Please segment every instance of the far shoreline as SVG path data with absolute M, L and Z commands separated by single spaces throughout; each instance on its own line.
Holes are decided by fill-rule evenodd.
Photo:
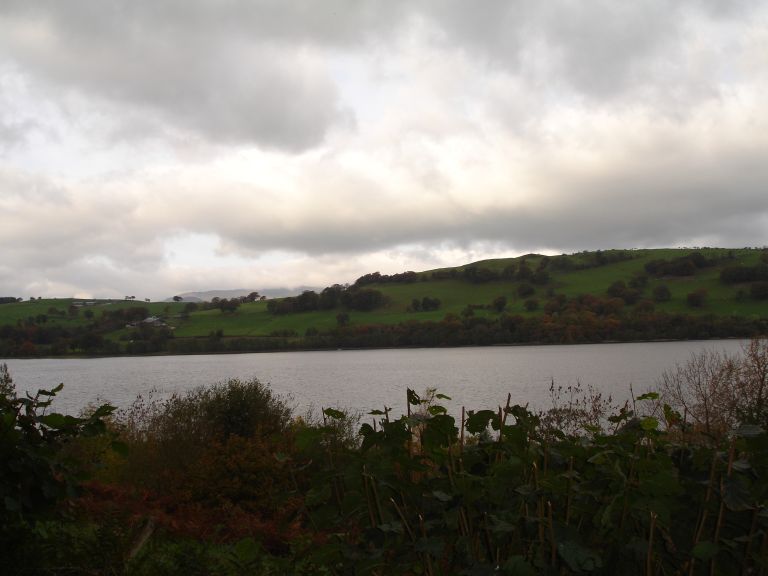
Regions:
M 481 348 L 573 346 L 656 343 L 695 342 L 708 342 L 742 340 L 749 340 L 750 336 L 730 336 L 728 337 L 682 339 L 664 338 L 628 340 L 611 340 L 587 342 L 537 342 L 499 343 L 483 345 L 474 344 L 437 346 L 399 346 L 323 347 L 290 348 L 263 350 L 234 350 L 195 352 L 159 352 L 140 354 L 101 355 L 85 355 L 73 354 L 54 356 L 8 356 L 0 358 L 0 363 L 9 360 L 59 360 L 78 359 L 82 360 L 97 359 L 161 357 L 184 356 L 210 356 L 260 354 L 316 352 L 393 350 L 419 350 Z M 766 335 L 755 336 L 761 339 Z

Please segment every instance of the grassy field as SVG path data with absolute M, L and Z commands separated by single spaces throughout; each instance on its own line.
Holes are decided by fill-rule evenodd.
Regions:
M 447 314 L 459 314 L 469 305 L 489 305 L 497 296 L 505 296 L 508 302 L 505 312 L 512 314 L 531 315 L 543 314 L 542 310 L 527 312 L 524 307 L 525 300 L 532 298 L 543 304 L 552 293 L 572 297 L 587 293 L 604 297 L 609 286 L 618 279 L 628 283 L 633 277 L 644 273 L 644 265 L 654 259 L 672 259 L 689 254 L 692 249 L 633 250 L 633 259 L 575 271 L 563 271 L 550 268 L 550 282 L 543 286 L 535 286 L 535 293 L 525 298 L 517 296 L 520 281 L 500 280 L 477 285 L 460 279 L 431 280 L 431 271 L 419 273 L 422 281 L 407 284 L 389 283 L 375 284 L 368 286 L 381 291 L 388 299 L 388 305 L 370 312 L 349 311 L 351 325 L 394 324 L 411 320 L 441 320 Z M 71 327 L 87 324 L 86 310 L 91 310 L 96 319 L 106 310 L 140 306 L 147 308 L 150 314 L 163 317 L 174 329 L 175 337 L 204 337 L 221 329 L 226 337 L 240 336 L 253 337 L 291 331 L 303 336 L 309 328 L 323 332 L 337 325 L 336 316 L 341 310 L 307 312 L 282 315 L 269 314 L 266 301 L 242 304 L 234 313 L 224 313 L 217 309 L 196 311 L 183 315 L 184 303 L 99 300 L 88 306 L 80 306 L 76 314 L 69 313 L 71 306 L 84 301 L 71 299 L 45 299 L 0 305 L 0 325 L 13 324 L 43 315 L 47 316 L 47 323 L 59 323 Z M 649 278 L 641 297 L 651 299 L 654 287 L 665 283 L 673 297 L 667 302 L 654 303 L 656 311 L 669 313 L 712 314 L 720 316 L 768 317 L 768 303 L 750 298 L 748 286 L 727 285 L 718 281 L 722 266 L 743 265 L 756 265 L 761 251 L 754 249 L 731 250 L 733 258 L 715 267 L 698 270 L 696 275 L 687 277 Z M 414 298 L 420 299 L 425 296 L 441 299 L 441 306 L 437 311 L 411 312 L 407 309 Z M 483 260 L 476 265 L 500 272 L 511 264 L 518 264 L 521 258 Z M 706 304 L 700 308 L 691 308 L 686 301 L 687 294 L 700 289 L 707 290 Z M 594 257 L 594 252 L 569 255 L 573 262 L 588 261 Z M 703 255 L 724 257 L 729 251 L 724 249 L 702 249 Z M 542 256 L 530 255 L 525 258 L 529 266 L 535 270 Z M 475 316 L 492 316 L 497 313 L 477 308 Z M 117 339 L 124 329 L 106 336 Z
M 528 313 L 524 308 L 524 301 L 531 297 L 544 303 L 550 290 L 571 297 L 583 294 L 605 295 L 607 288 L 618 279 L 628 282 L 636 275 L 643 273 L 645 264 L 651 260 L 676 258 L 691 253 L 691 249 L 663 249 L 659 250 L 636 250 L 634 259 L 577 271 L 553 271 L 550 284 L 536 287 L 536 294 L 526 298 L 517 297 L 517 290 L 522 282 L 501 280 L 482 284 L 474 284 L 458 279 L 420 281 L 409 284 L 374 284 L 369 286 L 383 292 L 390 300 L 385 307 L 369 312 L 350 312 L 350 323 L 355 324 L 394 324 L 411 320 L 440 320 L 448 313 L 458 314 L 470 304 L 485 305 L 500 295 L 508 298 L 506 313 L 526 315 L 543 314 L 542 310 Z M 669 302 L 655 303 L 656 310 L 662 312 L 766 317 L 768 313 L 768 304 L 747 297 L 739 298 L 738 293 L 745 288 L 738 285 L 724 285 L 719 280 L 721 266 L 701 270 L 693 277 L 650 278 L 642 296 L 649 298 L 656 286 L 666 284 L 673 295 Z M 220 328 L 226 336 L 262 336 L 277 331 L 292 330 L 301 335 L 311 327 L 321 331 L 335 326 L 337 310 L 329 312 L 308 312 L 277 316 L 267 313 L 265 301 L 241 306 L 233 315 L 215 310 L 193 313 L 176 328 L 176 336 L 204 336 Z M 442 304 L 439 310 L 415 313 L 406 311 L 412 300 L 426 296 L 439 298 Z M 733 250 L 734 259 L 727 264 L 753 265 L 758 261 L 759 251 L 751 249 Z M 686 301 L 687 294 L 701 288 L 707 291 L 707 300 L 703 308 L 690 308 Z M 520 259 L 483 260 L 477 265 L 499 271 Z M 705 255 L 725 255 L 726 250 L 703 250 Z M 540 257 L 527 257 L 526 261 L 533 268 L 537 267 Z M 476 310 L 475 315 L 494 315 L 488 310 Z

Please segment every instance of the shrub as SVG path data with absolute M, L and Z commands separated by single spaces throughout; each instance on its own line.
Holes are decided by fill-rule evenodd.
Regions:
M 693 354 L 687 363 L 663 373 L 658 385 L 662 400 L 667 403 L 686 420 L 691 419 L 695 429 L 712 437 L 719 436 L 740 424 L 756 424 L 768 428 L 768 339 L 756 338 L 742 346 L 741 355 L 732 356 L 713 351 L 704 351 Z
M 539 307 L 539 301 L 535 299 L 529 299 L 524 302 L 524 306 L 525 310 L 531 312 L 537 310 Z
M 495 298 L 490 304 L 490 308 L 496 312 L 501 313 L 507 305 L 507 298 L 503 295 Z
M 683 416 L 685 420 L 691 419 L 697 430 L 712 436 L 722 434 L 736 424 L 734 376 L 736 372 L 736 362 L 730 357 L 715 351 L 703 351 L 692 354 L 688 362 L 662 374 L 658 384 L 662 399 Z
M 355 574 L 620 574 L 687 573 L 744 574 L 765 566 L 765 483 L 758 479 L 766 471 L 766 434 L 758 430 L 741 430 L 729 445 L 722 442 L 715 447 L 673 444 L 653 416 L 637 418 L 627 405 L 606 419 L 614 431 L 606 434 L 591 416 L 604 413 L 607 401 L 594 393 L 588 401 L 566 401 L 560 413 L 586 432 L 575 438 L 555 424 L 550 428 L 524 406 L 511 406 L 463 412 L 460 422 L 439 405 L 429 404 L 408 389 L 409 414 L 394 420 L 384 410 L 370 413 L 384 418 L 361 427 L 362 445 L 358 451 L 333 451 L 314 475 L 306 500 L 308 519 L 319 533 L 339 536 L 318 550 L 323 565 L 343 567 L 354 561 Z M 655 394 L 644 394 L 637 401 L 654 400 Z
M 433 298 L 428 296 L 424 296 L 421 301 L 421 309 L 425 311 L 436 310 L 440 308 L 441 304 L 441 300 L 435 297 Z
M 536 289 L 530 284 L 526 283 L 523 283 L 518 286 L 517 293 L 520 298 L 525 298 L 534 294 Z
M 44 517 L 68 494 L 72 494 L 79 482 L 79 463 L 65 457 L 63 450 L 68 444 L 79 437 L 100 435 L 106 432 L 104 420 L 115 408 L 106 404 L 93 411 L 88 417 L 80 418 L 47 411 L 57 393 L 64 387 L 60 385 L 51 390 L 39 390 L 35 396 L 18 397 L 13 382 L 3 363 L 0 367 L 0 495 L 4 504 L 0 509 L 4 519 L 12 516 L 22 520 Z
M 0 366 L 0 551 L 0 573 L 17 573 L 23 569 L 33 573 L 38 562 L 44 560 L 40 555 L 42 522 L 55 519 L 59 516 L 57 508 L 67 498 L 75 495 L 84 477 L 85 469 L 65 449 L 80 438 L 103 435 L 106 431 L 105 418 L 115 409 L 108 405 L 99 406 L 88 417 L 80 418 L 47 411 L 54 397 L 63 388 L 61 384 L 51 390 L 40 390 L 34 395 L 18 396 L 5 364 Z
M 704 306 L 707 295 L 707 291 L 704 289 L 699 289 L 695 291 L 687 294 L 686 299 L 688 306 L 696 308 L 700 308 Z
M 754 298 L 759 300 L 763 300 L 768 299 L 768 282 L 755 282 L 750 287 L 750 295 Z
M 653 293 L 653 297 L 656 302 L 665 302 L 671 300 L 671 291 L 666 285 L 662 284 L 654 288 Z
M 116 415 L 116 428 L 132 448 L 122 473 L 125 480 L 159 490 L 171 486 L 178 486 L 195 467 L 203 451 L 215 443 L 226 442 L 231 435 L 245 438 L 262 437 L 277 437 L 286 430 L 290 421 L 291 411 L 286 399 L 274 394 L 269 388 L 255 379 L 244 381 L 234 379 L 213 386 L 197 388 L 182 395 L 174 394 L 165 400 L 139 397 L 129 409 L 121 411 Z

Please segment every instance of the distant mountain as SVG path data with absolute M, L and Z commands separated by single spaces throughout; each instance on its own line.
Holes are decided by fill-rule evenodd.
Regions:
M 257 292 L 261 295 L 271 298 L 279 298 L 298 295 L 307 290 L 318 290 L 312 287 L 301 286 L 296 288 L 246 289 L 214 290 L 190 292 L 182 293 L 178 294 L 184 302 L 195 302 L 210 301 L 214 298 L 225 299 L 237 298 L 248 295 L 253 292 Z M 174 297 L 169 297 L 162 301 L 166 302 L 172 302 Z

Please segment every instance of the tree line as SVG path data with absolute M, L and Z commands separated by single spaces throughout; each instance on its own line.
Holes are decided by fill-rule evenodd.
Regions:
M 342 307 L 357 311 L 370 311 L 383 306 L 387 303 L 387 299 L 381 291 L 369 288 L 362 288 L 356 285 L 350 286 L 344 286 L 336 284 L 322 290 L 319 294 L 311 290 L 304 291 L 300 296 L 269 300 L 267 304 L 267 309 L 270 313 L 278 315 L 321 310 L 331 310 Z

